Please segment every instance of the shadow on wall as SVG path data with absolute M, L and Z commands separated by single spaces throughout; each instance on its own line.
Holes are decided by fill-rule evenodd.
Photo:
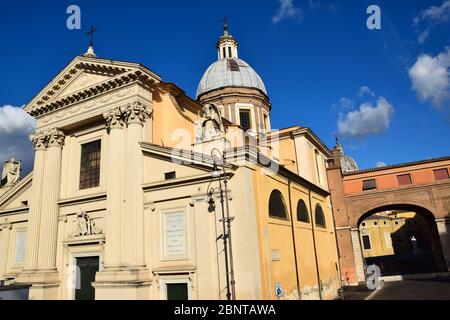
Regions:
M 406 218 L 403 226 L 391 234 L 392 246 L 394 251 L 394 255 L 389 255 L 373 257 L 369 257 L 365 259 L 367 265 L 377 264 L 381 270 L 381 274 L 384 276 L 438 272 L 439 270 L 433 250 L 432 240 L 432 234 L 438 230 L 433 230 L 433 226 L 431 221 L 419 214 L 412 218 Z

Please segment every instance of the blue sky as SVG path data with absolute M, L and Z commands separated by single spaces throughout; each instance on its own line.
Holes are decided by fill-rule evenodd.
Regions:
M 215 43 L 220 35 L 222 16 L 230 16 L 230 31 L 240 43 L 239 56 L 252 65 L 264 80 L 273 106 L 271 117 L 273 128 L 282 128 L 297 124 L 309 127 L 331 148 L 334 144 L 334 135 L 338 132 L 347 151 L 362 168 L 374 167 L 377 162 L 389 164 L 449 155 L 450 119 L 449 51 L 450 43 L 450 0 L 342 1 L 331 0 L 199 1 L 46 1 L 18 1 L 0 3 L 0 36 L 2 40 L 0 90 L 0 161 L 12 156 L 24 160 L 26 169 L 31 168 L 32 156 L 26 137 L 32 129 L 32 123 L 14 108 L 23 106 L 74 57 L 86 51 L 88 39 L 84 34 L 92 23 L 99 29 L 95 37 L 95 50 L 98 57 L 139 62 L 162 76 L 165 81 L 176 83 L 193 98 L 201 75 L 216 58 Z M 81 8 L 82 30 L 69 30 L 66 26 L 66 8 L 74 3 Z M 377 4 L 381 10 L 381 30 L 370 30 L 366 28 L 367 6 Z

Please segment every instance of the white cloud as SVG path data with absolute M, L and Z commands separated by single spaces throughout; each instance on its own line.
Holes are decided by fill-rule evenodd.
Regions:
M 375 165 L 377 168 L 386 167 L 386 163 L 384 162 L 378 161 L 378 163 L 377 161 Z
M 422 32 L 420 34 L 417 40 L 419 44 L 421 44 L 425 43 L 429 35 L 431 30 L 429 29 L 431 28 L 428 28 L 426 29 Z
M 303 10 L 299 7 L 295 7 L 293 3 L 293 0 L 279 0 L 280 4 L 280 6 L 277 11 L 275 16 L 272 17 L 272 22 L 274 23 L 278 23 L 286 19 L 294 19 L 301 20 L 303 17 Z
M 352 100 L 348 98 L 345 97 L 341 97 L 340 102 L 341 107 L 343 110 L 347 110 L 352 109 L 354 108 L 354 104 Z
M 35 120 L 22 109 L 22 108 L 9 105 L 5 105 L 0 108 L 0 134 L 10 134 L 16 132 L 33 132 L 35 125 Z
M 433 105 L 440 107 L 450 98 L 450 74 L 449 70 L 450 66 L 450 47 L 445 51 L 434 57 L 426 54 L 419 56 L 416 62 L 409 70 L 409 76 L 412 82 L 413 88 L 416 92 L 422 101 L 431 101 Z
M 359 88 L 358 92 L 358 96 L 369 95 L 373 97 L 375 96 L 375 92 L 374 92 L 367 86 L 363 86 Z
M 419 26 L 422 22 L 427 25 L 424 30 L 420 34 L 418 38 L 418 43 L 424 43 L 427 39 L 430 34 L 432 27 L 437 24 L 444 23 L 450 20 L 450 0 L 446 0 L 439 6 L 432 6 L 426 9 L 421 11 L 418 16 L 413 19 L 413 26 Z
M 32 145 L 29 141 L 29 135 L 34 131 L 35 125 L 35 120 L 30 116 L 21 108 L 8 105 L 0 106 L 0 167 L 5 160 L 12 158 L 23 161 L 23 173 L 25 174 L 31 170 L 34 159 L 34 151 Z
M 416 23 L 417 23 L 421 20 L 428 20 L 434 22 L 445 22 L 449 20 L 450 18 L 450 0 L 446 0 L 439 6 L 432 6 L 420 12 L 419 16 L 415 18 Z
M 388 130 L 394 109 L 392 105 L 383 97 L 379 97 L 375 105 L 369 102 L 362 103 L 358 110 L 351 111 L 344 115 L 341 113 L 338 123 L 338 130 L 340 135 L 352 138 L 361 138 L 369 135 L 382 133 Z

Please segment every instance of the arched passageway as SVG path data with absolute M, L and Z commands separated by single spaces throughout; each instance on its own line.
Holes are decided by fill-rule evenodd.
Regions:
M 433 213 L 426 209 L 417 205 L 395 204 L 375 208 L 363 214 L 358 221 L 359 239 L 363 262 L 366 266 L 374 264 L 379 266 L 383 276 L 440 272 L 447 272 L 447 267 L 437 227 Z

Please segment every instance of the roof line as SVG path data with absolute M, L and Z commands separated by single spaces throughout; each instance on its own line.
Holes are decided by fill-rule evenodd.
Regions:
M 423 160 L 421 160 L 410 162 L 401 163 L 377 168 L 372 168 L 360 170 L 352 172 L 344 173 L 343 176 L 348 176 L 365 173 L 381 171 L 391 169 L 404 167 L 408 166 L 424 164 L 442 161 L 445 161 L 450 160 L 450 156 L 446 156 L 444 157 L 440 157 Z

